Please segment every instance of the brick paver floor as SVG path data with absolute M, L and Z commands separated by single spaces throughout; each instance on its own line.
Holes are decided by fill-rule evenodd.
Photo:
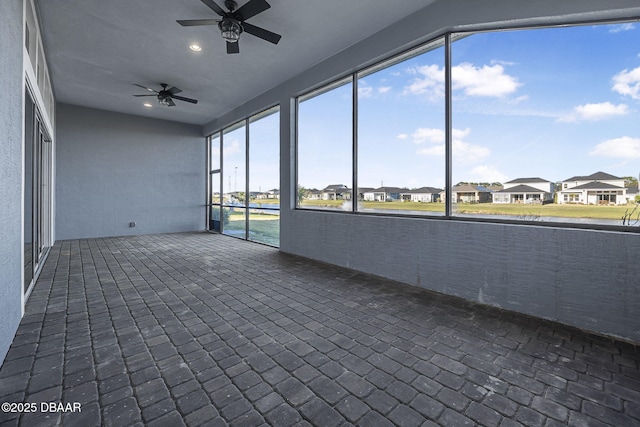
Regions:
M 0 412 L 1 426 L 98 426 L 263 425 L 462 426 L 569 425 L 573 426 L 640 426 L 640 354 L 634 346 L 583 333 L 568 327 L 446 297 L 368 275 L 283 254 L 275 249 L 215 234 L 185 233 L 66 241 L 56 243 L 27 306 L 27 310 L 0 372 L 0 403 L 35 403 L 30 413 Z M 73 413 L 73 403 L 82 409 Z

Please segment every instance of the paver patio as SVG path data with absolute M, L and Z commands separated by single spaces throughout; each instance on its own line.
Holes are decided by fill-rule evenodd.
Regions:
M 128 426 L 230 425 L 401 426 L 437 425 L 536 426 L 640 426 L 640 354 L 635 346 L 585 333 L 565 326 L 447 297 L 376 277 L 280 253 L 277 249 L 205 232 L 60 241 L 52 249 L 0 372 L 0 403 L 32 402 L 38 405 L 34 413 L 0 412 L 1 426 Z M 41 402 L 80 403 L 81 412 L 41 412 Z

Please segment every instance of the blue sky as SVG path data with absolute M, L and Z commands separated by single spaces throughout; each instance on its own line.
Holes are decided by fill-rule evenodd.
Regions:
M 249 128 L 249 155 L 250 163 L 249 174 L 250 191 L 260 191 L 264 192 L 279 188 L 279 114 L 277 108 L 268 111 L 269 114 L 250 121 Z M 224 192 L 244 192 L 246 187 L 246 126 L 241 126 L 223 134 L 224 175 L 222 176 Z M 219 158 L 219 151 L 212 150 L 213 159 Z M 213 145 L 219 144 L 219 140 L 216 139 Z M 219 186 L 219 181 L 213 185 Z M 218 167 L 214 164 L 213 169 Z
M 640 171 L 640 24 L 620 24 L 481 33 L 460 39 L 453 44 L 453 181 L 507 181 L 524 177 L 539 177 L 553 181 L 603 171 L 619 176 L 637 176 Z M 359 79 L 358 186 L 444 187 L 444 49 L 440 47 Z M 301 103 L 299 129 L 299 184 L 309 188 L 341 183 L 351 186 L 351 140 L 350 89 L 347 85 Z

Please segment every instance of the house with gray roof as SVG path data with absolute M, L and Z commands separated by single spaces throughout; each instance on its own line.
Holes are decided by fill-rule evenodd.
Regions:
M 303 195 L 304 199 L 309 200 L 321 200 L 322 198 L 322 191 L 315 188 L 311 188 L 313 189 L 305 189 Z
M 490 190 L 483 186 L 477 185 L 464 184 L 458 185 L 452 187 L 453 203 L 491 203 L 493 191 Z M 443 190 L 440 194 L 440 200 L 444 202 L 446 199 L 446 190 Z
M 340 184 L 330 185 L 324 188 L 321 192 L 322 196 L 322 200 L 349 200 L 351 193 L 349 189 L 346 185 Z
M 400 195 L 401 199 L 406 201 L 427 203 L 436 202 L 440 200 L 440 194 L 443 190 L 438 188 L 430 187 L 421 187 L 414 189 L 408 190 L 404 190 Z
M 363 195 L 363 200 L 368 201 L 396 201 L 401 200 L 401 193 L 408 191 L 408 189 L 404 189 L 397 187 L 380 187 L 362 193 Z
M 554 187 L 554 182 L 536 177 L 534 178 L 520 178 L 504 183 L 503 188 L 493 193 L 493 203 L 544 203 L 553 201 Z
M 602 172 L 598 172 L 587 176 L 575 176 L 562 181 L 561 185 L 561 189 L 558 193 L 558 198 L 557 202 L 560 204 L 589 204 L 593 205 L 602 204 L 607 204 L 621 205 L 627 203 L 627 191 L 624 180 L 625 179 Z

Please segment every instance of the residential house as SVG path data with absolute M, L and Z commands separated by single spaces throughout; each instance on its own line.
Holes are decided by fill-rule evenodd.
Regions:
M 363 193 L 363 200 L 368 201 L 397 201 L 401 200 L 401 193 L 405 192 L 408 190 L 396 187 L 380 187 Z
M 453 200 L 454 203 L 490 203 L 492 200 L 492 191 L 480 185 L 474 185 L 465 184 L 461 185 L 457 185 L 452 188 Z M 440 198 L 442 201 L 446 200 L 446 191 L 442 191 L 440 194 Z
M 322 191 L 314 188 L 312 189 L 306 189 L 305 191 L 304 198 L 308 200 L 322 200 Z
M 638 185 L 634 185 L 636 186 L 631 186 L 626 188 L 626 194 L 627 202 L 630 203 L 635 203 L 636 201 L 637 196 L 640 194 L 638 190 Z
M 336 185 L 330 185 L 324 188 L 321 192 L 321 196 L 322 200 L 350 200 L 350 192 L 348 187 L 342 184 L 338 184 Z
M 598 172 L 587 176 L 575 176 L 562 181 L 561 185 L 561 189 L 558 193 L 557 203 L 561 204 L 614 204 L 621 205 L 627 203 L 627 190 L 624 185 L 624 178 L 617 177 L 603 172 Z
M 279 195 L 280 195 L 279 189 L 272 189 L 262 193 L 257 197 L 260 199 L 279 199 Z
M 364 200 L 364 193 L 366 193 L 370 192 L 374 190 L 374 188 L 368 187 L 358 187 L 358 200 Z
M 550 181 L 536 177 L 534 178 L 520 178 L 504 183 L 503 189 L 493 192 L 493 203 L 544 203 L 553 201 L 554 187 L 554 183 Z
M 440 193 L 444 190 L 440 189 L 431 187 L 422 187 L 414 189 L 403 191 L 401 195 L 402 200 L 416 202 L 424 202 L 428 203 L 432 202 L 436 202 L 440 200 Z

